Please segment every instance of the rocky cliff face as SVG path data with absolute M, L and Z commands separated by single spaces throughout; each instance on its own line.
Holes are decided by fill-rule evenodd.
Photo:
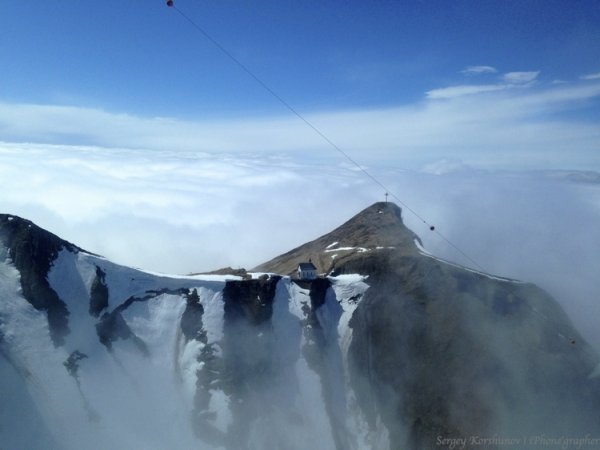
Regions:
M 46 311 L 53 341 L 57 345 L 64 344 L 64 336 L 69 333 L 68 318 L 69 312 L 64 303 L 48 283 L 47 276 L 52 263 L 57 256 L 59 251 L 64 248 L 74 252 L 80 251 L 77 247 L 42 229 L 30 221 L 15 216 L 0 214 L 0 240 L 8 250 L 9 256 L 20 274 L 22 294 L 36 310 Z
M 392 203 L 376 203 L 330 233 L 255 268 L 271 274 L 160 276 L 120 266 L 84 251 L 22 219 L 4 215 L 0 217 L 0 372 L 6 382 L 0 393 L 11 400 L 0 407 L 0 440 L 12 448 L 40 447 L 47 441 L 56 449 L 97 448 L 354 449 L 418 449 L 449 448 L 451 442 L 465 438 L 464 448 L 482 448 L 480 439 L 515 438 L 512 448 L 530 448 L 522 439 L 535 436 L 592 436 L 600 427 L 600 374 L 598 356 L 581 338 L 555 300 L 534 285 L 492 276 L 453 265 L 424 253 L 415 234 L 403 226 L 400 209 Z M 293 280 L 297 263 L 311 259 L 326 276 L 311 282 Z M 507 448 L 502 442 L 490 440 L 485 448 Z M 39 434 L 26 433 L 33 425 Z
M 548 436 L 584 436 L 599 429 L 600 380 L 589 378 L 598 363 L 597 355 L 582 339 L 553 299 L 533 285 L 497 279 L 456 268 L 435 260 L 391 255 L 387 269 L 368 278 L 371 286 L 349 323 L 354 332 L 349 352 L 354 387 L 365 410 L 372 410 L 371 422 L 379 414 L 390 431 L 393 448 L 433 449 L 439 447 L 439 439 L 468 438 L 475 436 L 501 436 L 518 438 L 544 434 Z M 372 265 L 367 261 L 360 261 L 360 265 Z

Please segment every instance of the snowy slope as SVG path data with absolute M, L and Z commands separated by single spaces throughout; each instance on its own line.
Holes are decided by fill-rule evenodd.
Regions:
M 348 383 L 345 365 L 345 354 L 351 334 L 347 323 L 367 287 L 362 276 L 343 276 L 330 279 L 324 305 L 315 313 L 308 292 L 286 277 L 278 280 L 272 304 L 272 315 L 267 327 L 255 327 L 257 339 L 264 339 L 269 349 L 268 390 L 252 377 L 246 378 L 251 396 L 228 386 L 227 352 L 231 352 L 231 340 L 226 337 L 224 288 L 228 280 L 240 280 L 239 277 L 210 275 L 185 277 L 154 274 L 118 265 L 98 256 L 63 248 L 52 263 L 46 279 L 67 307 L 69 331 L 62 346 L 53 345 L 45 313 L 33 308 L 22 295 L 19 272 L 13 265 L 6 248 L 0 250 L 0 366 L 3 398 L 9 399 L 0 410 L 1 427 L 0 436 L 3 450 L 41 447 L 64 449 L 153 449 L 230 448 L 234 446 L 227 436 L 242 433 L 248 449 L 277 448 L 302 449 L 336 449 L 340 423 L 353 447 L 366 437 L 357 435 L 366 429 Z M 190 293 L 196 291 L 202 311 L 199 338 L 186 339 L 181 325 Z M 98 325 L 117 314 L 124 320 L 129 335 L 112 338 L 107 346 L 99 338 Z M 96 317 L 90 312 L 91 292 L 98 283 L 106 286 L 108 303 Z M 317 349 L 319 360 L 306 347 L 316 339 L 315 326 L 324 340 Z M 209 371 L 211 377 L 207 386 L 203 385 Z M 36 433 L 28 432 L 34 425 Z

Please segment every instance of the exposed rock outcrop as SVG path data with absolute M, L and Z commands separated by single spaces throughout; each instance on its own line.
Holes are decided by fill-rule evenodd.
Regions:
M 225 317 L 226 323 L 234 323 L 243 318 L 253 325 L 260 325 L 271 318 L 273 301 L 278 281 L 280 280 L 281 276 L 272 276 L 264 275 L 257 279 L 245 280 L 233 280 L 227 281 L 223 293 L 223 299 L 225 303 Z
M 116 310 L 109 313 L 104 313 L 99 321 L 96 325 L 96 332 L 101 343 L 111 352 L 113 342 L 120 339 L 131 339 L 133 342 L 143 354 L 148 354 L 147 348 L 144 342 L 137 336 L 132 331 L 127 323 L 123 318 L 119 310 Z
M 90 290 L 90 297 L 89 314 L 95 317 L 99 317 L 100 313 L 109 306 L 109 291 L 105 281 L 106 274 L 100 267 L 96 266 L 96 275 L 92 283 Z
M 50 286 L 47 277 L 49 271 L 60 250 L 64 248 L 73 252 L 81 250 L 74 245 L 39 227 L 32 222 L 13 215 L 0 214 L 0 240 L 8 249 L 10 258 L 20 274 L 23 296 L 36 309 L 46 311 L 52 340 L 56 346 L 63 345 L 65 336 L 69 333 L 68 318 L 69 312 L 64 302 Z
M 201 303 L 196 289 L 193 289 L 192 291 L 186 294 L 186 309 L 185 309 L 181 319 L 181 329 L 186 341 L 196 339 L 206 344 L 206 336 L 203 327 L 202 317 L 204 313 L 204 309 Z

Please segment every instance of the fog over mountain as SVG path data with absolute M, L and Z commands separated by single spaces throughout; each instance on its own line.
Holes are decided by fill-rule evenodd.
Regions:
M 213 153 L 119 149 L 27 144 L 0 144 L 0 172 L 4 181 L 0 196 L 2 210 L 31 220 L 70 241 L 121 264 L 166 273 L 196 273 L 226 266 L 252 267 L 327 232 L 374 201 L 384 199 L 383 192 L 355 170 L 328 154 L 318 156 L 313 153 Z M 594 173 L 571 170 L 537 171 L 484 170 L 457 158 L 437 159 L 418 167 L 412 159 L 382 164 L 365 152 L 358 155 L 369 171 L 377 176 L 410 209 L 417 212 L 487 272 L 534 282 L 556 297 L 581 332 L 600 350 L 600 328 L 596 325 L 600 312 L 600 261 L 596 255 L 600 244 L 600 184 L 594 182 Z M 418 234 L 431 254 L 472 267 L 477 267 L 419 220 L 411 211 L 404 207 L 403 221 Z
M 534 448 L 543 435 L 547 445 L 558 445 L 559 439 L 581 437 L 590 449 L 600 426 L 600 358 L 554 298 L 529 282 L 470 269 L 430 254 L 426 241 L 405 226 L 398 205 L 381 202 L 368 207 L 332 231 L 247 271 L 229 269 L 213 274 L 182 276 L 156 274 L 123 266 L 76 246 L 20 217 L 8 214 L 0 215 L 0 363 L 1 377 L 0 436 L 3 448 L 102 449 L 106 448 L 339 449 L 422 449 L 445 448 Z M 296 265 L 309 259 L 322 275 L 315 280 L 297 280 Z

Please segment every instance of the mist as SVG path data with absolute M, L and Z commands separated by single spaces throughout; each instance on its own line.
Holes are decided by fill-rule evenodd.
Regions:
M 600 281 L 597 275 L 600 271 L 600 260 L 596 252 L 600 245 L 600 230 L 597 225 L 600 221 L 600 184 L 572 181 L 567 171 L 557 179 L 555 172 L 489 172 L 464 168 L 441 175 L 414 174 L 421 188 L 419 192 L 407 191 L 411 176 L 396 184 L 398 192 L 412 192 L 406 201 L 419 205 L 419 214 L 427 218 L 446 239 L 459 248 L 461 252 L 431 231 L 410 212 L 404 211 L 405 222 L 421 237 L 427 250 L 440 257 L 482 271 L 537 284 L 557 299 L 584 337 L 600 351 L 600 334 L 597 323 L 600 313 Z

